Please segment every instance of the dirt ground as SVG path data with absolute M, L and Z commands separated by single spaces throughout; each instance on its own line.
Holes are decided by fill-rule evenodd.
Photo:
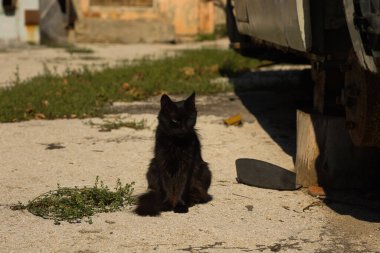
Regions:
M 146 120 L 149 128 L 142 130 L 123 128 L 109 132 L 102 132 L 86 123 L 90 119 L 55 120 L 51 121 L 35 120 L 25 122 L 0 124 L 0 252 L 245 252 L 380 252 L 380 213 L 358 207 L 331 202 L 329 206 L 306 194 L 304 190 L 290 191 L 280 191 L 257 188 L 237 183 L 236 176 L 235 160 L 239 158 L 252 158 L 267 161 L 293 171 L 293 158 L 295 154 L 295 109 L 299 99 L 298 91 L 285 91 L 267 90 L 238 94 L 232 93 L 197 97 L 198 117 L 197 128 L 202 142 L 204 160 L 210 164 L 213 176 L 210 192 L 214 198 L 208 204 L 191 207 L 188 214 L 164 213 L 158 217 L 139 217 L 132 212 L 133 206 L 118 212 L 94 215 L 92 224 L 87 223 L 54 225 L 53 220 L 44 220 L 25 211 L 13 211 L 8 207 L 20 201 L 24 203 L 43 193 L 56 188 L 58 182 L 62 186 L 76 186 L 93 185 L 97 175 L 108 185 L 114 185 L 118 177 L 124 182 L 135 181 L 135 195 L 144 192 L 146 188 L 145 172 L 152 155 L 159 97 L 152 98 L 147 101 L 128 104 L 116 103 L 113 110 L 120 113 L 106 116 L 110 120 L 120 117 L 124 119 Z M 237 113 L 242 113 L 244 124 L 239 127 L 226 127 L 221 120 Z M 61 149 L 47 149 L 48 145 L 53 143 L 62 145 Z M 131 50 L 128 46 L 118 46 L 119 53 Z M 13 67 L 23 62 L 14 60 Z M 10 52 L 0 54 L 1 59 Z M 91 119 L 101 123 L 102 119 Z

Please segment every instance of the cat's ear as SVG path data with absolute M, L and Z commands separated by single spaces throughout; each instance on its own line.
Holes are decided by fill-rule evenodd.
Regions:
M 185 104 L 187 108 L 195 110 L 195 92 L 194 92 L 185 100 Z
M 173 106 L 174 104 L 173 102 L 168 95 L 164 94 L 163 94 L 161 98 L 161 108 L 169 108 Z

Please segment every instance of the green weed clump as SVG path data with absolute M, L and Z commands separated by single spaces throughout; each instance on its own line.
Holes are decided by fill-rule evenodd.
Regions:
M 77 53 L 82 54 L 90 54 L 95 52 L 92 49 L 84 47 L 78 47 L 77 45 L 70 43 L 49 43 L 45 45 L 51 48 L 60 48 L 64 49 L 67 53 L 73 54 Z
M 11 207 L 11 209 L 16 210 L 26 209 L 31 213 L 42 218 L 54 220 L 55 224 L 59 225 L 62 221 L 66 221 L 70 223 L 79 223 L 84 217 L 86 222 L 92 223 L 92 217 L 95 213 L 110 212 L 114 212 L 120 210 L 124 207 L 133 204 L 135 200 L 132 196 L 134 183 L 127 184 L 123 185 L 119 178 L 117 181 L 115 191 L 111 191 L 108 186 L 104 185 L 102 181 L 99 182 L 99 177 L 96 177 L 95 185 L 92 187 L 86 187 L 80 188 L 76 187 L 72 188 L 58 186 L 57 190 L 50 191 L 41 195 L 24 205 L 20 203 Z
M 66 52 L 67 52 L 71 54 L 79 53 L 80 54 L 90 54 L 95 52 L 93 50 L 89 48 L 73 46 L 68 46 L 70 47 L 65 48 Z
M 100 132 L 108 132 L 125 127 L 130 128 L 137 130 L 142 130 L 148 128 L 145 118 L 139 121 L 133 120 L 129 121 L 125 121 L 119 118 L 118 118 L 114 120 L 104 120 L 103 123 L 95 123 L 91 120 L 87 121 L 86 123 L 91 126 L 95 126 L 98 127 Z

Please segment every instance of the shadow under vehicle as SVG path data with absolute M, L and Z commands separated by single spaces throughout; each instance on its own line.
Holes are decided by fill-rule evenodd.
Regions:
M 297 129 L 295 163 L 296 181 L 304 187 L 315 186 L 322 186 L 331 203 L 335 200 L 346 203 L 362 205 L 380 210 L 380 196 L 379 192 L 380 180 L 380 12 L 380 0 L 228 0 L 226 5 L 227 29 L 232 48 L 244 56 L 296 62 L 305 60 L 311 63 L 311 74 L 313 81 L 312 105 L 308 108 L 297 108 L 295 117 Z M 350 207 L 343 210 L 331 204 L 331 207 L 340 212 L 349 212 Z M 352 210 L 352 216 L 359 216 Z

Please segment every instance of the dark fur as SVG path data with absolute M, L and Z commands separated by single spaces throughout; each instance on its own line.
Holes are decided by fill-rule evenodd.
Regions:
M 138 205 L 135 211 L 138 214 L 144 216 L 148 215 L 153 216 L 159 215 L 161 211 L 168 211 L 172 210 L 179 213 L 187 213 L 189 207 L 198 203 L 205 203 L 211 200 L 211 196 L 207 192 L 211 182 L 211 173 L 206 162 L 204 162 L 201 156 L 201 145 L 194 127 L 196 123 L 197 112 L 195 106 L 195 93 L 185 100 L 177 102 L 173 102 L 166 94 L 161 97 L 161 108 L 158 118 L 159 122 L 156 132 L 156 140 L 154 154 L 154 158 L 152 159 L 146 175 L 148 183 L 148 192 L 142 195 L 138 199 Z

